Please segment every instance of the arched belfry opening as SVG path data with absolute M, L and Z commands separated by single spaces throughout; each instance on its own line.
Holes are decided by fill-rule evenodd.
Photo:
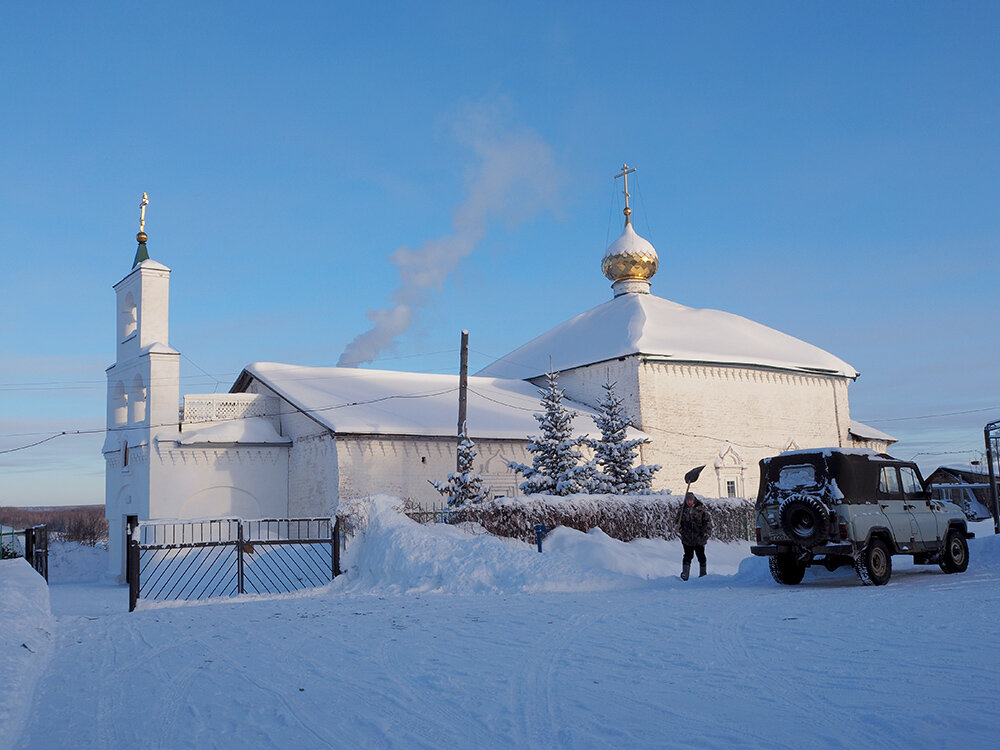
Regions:
M 134 296 L 130 290 L 125 294 L 120 312 L 120 340 L 125 340 L 136 332 L 138 324 L 137 312 L 137 307 Z
M 132 384 L 128 398 L 128 402 L 130 413 L 130 422 L 135 423 L 140 423 L 145 421 L 147 412 L 147 389 L 140 374 L 136 374 L 133 379 Z
M 112 423 L 117 426 L 126 425 L 128 422 L 128 395 L 123 384 L 120 381 L 115 383 L 112 390 L 111 403 Z

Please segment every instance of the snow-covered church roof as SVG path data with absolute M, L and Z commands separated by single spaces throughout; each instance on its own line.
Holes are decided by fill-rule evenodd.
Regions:
M 859 373 L 847 363 L 824 350 L 776 330 L 734 314 L 716 310 L 691 308 L 650 294 L 650 280 L 659 267 L 659 258 L 653 245 L 636 233 L 630 219 L 628 175 L 636 171 L 625 164 L 617 177 L 624 178 L 624 226 L 621 236 L 609 246 L 602 261 L 602 271 L 613 284 L 614 298 L 559 325 L 482 369 L 477 375 L 485 377 L 531 379 L 553 370 L 559 372 L 633 355 L 678 362 L 722 364 L 761 367 L 855 378 Z
M 253 377 L 333 432 L 343 434 L 403 435 L 411 436 L 455 436 L 457 431 L 459 379 L 457 375 L 419 373 L 332 367 L 311 367 L 272 363 L 255 363 L 247 366 L 234 385 L 232 391 L 244 391 Z M 472 376 L 468 380 L 467 421 L 470 438 L 523 439 L 540 431 L 533 414 L 542 412 L 538 389 L 526 381 Z M 565 398 L 563 403 L 577 414 L 573 426 L 575 434 L 601 435 L 593 420 L 594 410 Z M 644 436 L 640 431 L 630 430 L 632 437 Z
M 501 378 L 532 378 L 548 372 L 550 365 L 556 372 L 636 354 L 680 362 L 699 362 L 763 367 L 857 378 L 858 371 L 834 355 L 794 337 L 737 315 L 717 310 L 692 308 L 646 293 L 626 293 L 564 322 L 481 370 L 479 376 Z

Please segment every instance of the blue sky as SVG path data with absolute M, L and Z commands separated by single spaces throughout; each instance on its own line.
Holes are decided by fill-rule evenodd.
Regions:
M 662 262 L 652 292 L 687 305 L 722 309 L 767 324 L 833 352 L 863 373 L 851 389 L 851 416 L 901 438 L 893 452 L 927 467 L 967 460 L 982 447 L 982 424 L 1000 416 L 995 302 L 1000 232 L 1000 61 L 995 38 L 1000 9 L 995 3 L 471 3 L 365 3 L 5 4 L 0 11 L 0 251 L 0 451 L 63 432 L 104 427 L 105 369 L 114 359 L 114 285 L 131 269 L 139 195 L 147 190 L 150 256 L 172 268 L 170 344 L 182 352 L 182 393 L 227 390 L 242 366 L 257 359 L 328 366 L 370 325 L 365 311 L 386 307 L 400 283 L 393 255 L 402 246 L 420 252 L 453 235 L 481 195 L 473 240 L 425 290 L 412 322 L 373 366 L 443 372 L 457 370 L 459 331 L 470 329 L 473 370 L 611 295 L 599 266 L 606 244 L 620 233 L 620 186 L 611 179 L 624 160 L 638 167 L 632 187 L 635 227 L 656 246 Z M 83 434 L 0 456 L 0 505 L 103 502 L 102 436 Z M 505 155 L 518 164 L 504 177 Z

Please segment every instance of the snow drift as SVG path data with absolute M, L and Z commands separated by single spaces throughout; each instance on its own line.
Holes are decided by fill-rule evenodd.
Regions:
M 404 515 L 401 500 L 387 496 L 377 496 L 341 504 L 337 514 L 346 520 L 353 533 L 343 559 L 346 574 L 333 585 L 337 591 L 384 593 L 407 593 L 428 592 L 458 594 L 486 593 L 603 591 L 638 587 L 651 580 L 676 577 L 680 572 L 682 548 L 678 541 L 639 539 L 627 543 L 613 539 L 599 529 L 586 533 L 561 526 L 544 538 L 542 555 L 533 544 L 489 535 L 476 525 L 420 524 Z M 733 574 L 748 551 L 748 543 L 726 544 L 711 541 L 708 550 L 711 571 Z
M 48 588 L 44 579 L 22 558 L 0 560 L 0 687 L 0 733 L 7 736 L 17 736 L 25 722 L 30 705 L 23 696 L 33 694 L 36 683 L 51 657 L 53 622 L 50 605 Z

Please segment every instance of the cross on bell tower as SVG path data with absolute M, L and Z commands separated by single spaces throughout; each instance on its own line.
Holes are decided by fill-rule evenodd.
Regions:
M 133 265 L 133 269 L 142 262 L 149 259 L 148 251 L 146 245 L 148 237 L 144 230 L 146 206 L 150 203 L 146 192 L 144 192 L 139 205 L 140 213 L 140 229 L 136 236 L 138 245 Z
M 630 217 L 631 211 L 629 204 L 630 193 L 628 191 L 628 175 L 635 172 L 636 168 L 629 168 L 627 163 L 623 163 L 620 173 L 615 175 L 615 179 L 623 178 L 624 184 L 623 194 L 625 198 L 625 207 L 623 212 L 625 216 L 626 224 L 630 223 Z

